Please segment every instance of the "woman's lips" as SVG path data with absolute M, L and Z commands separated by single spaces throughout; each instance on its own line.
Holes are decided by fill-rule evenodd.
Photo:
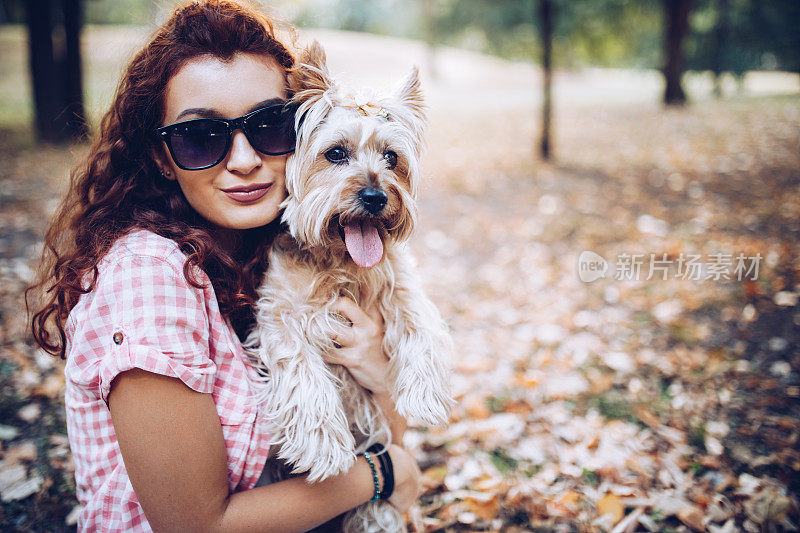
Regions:
M 253 202 L 263 197 L 269 190 L 272 184 L 256 184 L 254 185 L 237 187 L 221 190 L 232 199 L 241 203 L 248 203 Z

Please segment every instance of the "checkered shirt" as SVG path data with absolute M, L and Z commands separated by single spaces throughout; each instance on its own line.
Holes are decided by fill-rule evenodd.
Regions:
M 198 269 L 196 278 L 208 286 L 199 290 L 188 283 L 183 274 L 185 256 L 174 241 L 144 230 L 136 230 L 117 240 L 98 266 L 99 273 L 95 288 L 80 298 L 67 319 L 66 409 L 68 433 L 75 464 L 77 495 L 83 509 L 79 519 L 79 531 L 152 531 L 131 485 L 121 456 L 107 403 L 111 381 L 121 372 L 136 368 L 178 379 L 195 391 L 211 394 L 219 416 L 226 445 L 229 489 L 233 492 L 252 488 L 262 472 L 268 454 L 271 429 L 250 397 L 250 385 L 246 374 L 253 371 L 246 363 L 241 343 L 221 314 L 213 289 L 206 275 Z

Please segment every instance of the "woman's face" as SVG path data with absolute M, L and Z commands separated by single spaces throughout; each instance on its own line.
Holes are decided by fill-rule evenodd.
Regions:
M 161 156 L 157 162 L 167 179 L 176 179 L 190 205 L 204 218 L 220 228 L 239 230 L 263 226 L 275 219 L 279 211 L 279 205 L 285 198 L 285 166 L 288 155 L 271 156 L 260 153 L 251 146 L 243 132 L 237 129 L 233 134 L 229 151 L 221 162 L 210 168 L 202 170 L 184 170 L 177 167 L 163 142 Z M 198 118 L 216 117 L 229 119 L 239 117 L 259 108 L 286 101 L 286 90 L 283 71 L 273 57 L 239 53 L 226 63 L 212 56 L 201 56 L 188 61 L 169 81 L 166 88 L 165 107 L 162 125 Z M 267 192 L 257 199 L 260 192 L 247 194 L 231 192 L 232 187 L 263 185 Z

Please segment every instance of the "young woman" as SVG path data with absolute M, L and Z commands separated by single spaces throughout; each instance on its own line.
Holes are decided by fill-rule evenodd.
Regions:
M 256 487 L 269 453 L 271 428 L 249 399 L 248 367 L 240 343 L 252 321 L 254 291 L 266 267 L 264 250 L 277 230 L 286 159 L 293 148 L 293 113 L 287 102 L 286 73 L 294 64 L 294 55 L 276 38 L 271 21 L 247 6 L 226 0 L 192 1 L 176 11 L 129 64 L 85 164 L 73 173 L 70 190 L 46 236 L 45 259 L 37 287 L 44 290 L 44 299 L 32 319 L 33 336 L 42 348 L 66 358 L 66 403 L 69 438 L 75 462 L 78 497 L 84 507 L 78 525 L 83 531 L 305 531 L 367 501 L 374 495 L 373 469 L 362 456 L 348 472 L 311 485 L 302 477 Z M 379 316 L 343 298 L 338 310 L 353 323 L 350 337 L 336 340 L 342 347 L 330 360 L 345 365 L 386 411 L 396 436 L 406 429 L 388 394 L 386 358 L 381 351 L 382 326 Z M 389 448 L 396 484 L 389 502 L 404 513 L 417 498 L 421 487 L 419 470 L 408 452 L 394 445 Z

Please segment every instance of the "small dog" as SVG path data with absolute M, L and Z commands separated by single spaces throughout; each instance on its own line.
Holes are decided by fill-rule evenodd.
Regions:
M 393 96 L 378 98 L 347 92 L 330 77 L 323 49 L 315 41 L 306 49 L 299 66 L 289 73 L 289 88 L 298 107 L 296 122 L 297 146 L 286 165 L 287 197 L 281 219 L 289 231 L 278 236 L 270 251 L 268 268 L 256 306 L 257 325 L 244 344 L 249 354 L 258 359 L 261 369 L 260 398 L 277 430 L 278 457 L 293 473 L 308 472 L 308 481 L 320 480 L 351 468 L 357 456 L 377 441 L 388 446 L 392 437 L 387 423 L 368 391 L 360 386 L 343 366 L 325 364 L 322 355 L 336 348 L 335 339 L 347 327 L 332 308 L 339 296 L 352 297 L 364 310 L 376 304 L 385 322 L 383 348 L 390 361 L 392 397 L 401 416 L 430 425 L 446 424 L 453 401 L 449 391 L 448 368 L 451 340 L 440 314 L 421 288 L 403 243 L 411 236 L 417 216 L 415 200 L 420 180 L 420 160 L 426 121 L 417 68 L 413 70 Z M 404 519 L 389 504 L 379 501 L 353 509 L 345 519 L 346 531 L 405 531 Z

